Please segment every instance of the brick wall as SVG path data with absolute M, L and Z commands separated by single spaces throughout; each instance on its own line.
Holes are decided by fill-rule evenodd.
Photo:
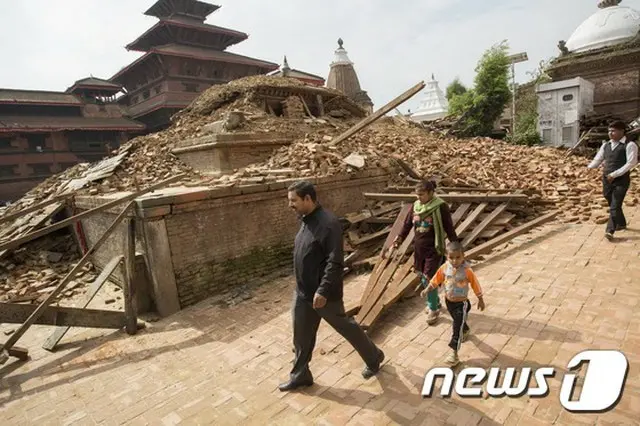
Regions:
M 276 273 L 286 267 L 290 269 L 292 244 L 299 225 L 296 215 L 287 207 L 287 190 L 283 189 L 176 206 L 166 221 L 180 303 L 184 307 L 237 285 L 247 284 Z M 386 185 L 387 177 L 378 177 L 337 182 L 318 185 L 319 197 L 323 205 L 339 215 L 364 209 L 365 203 L 362 193 L 378 191 Z
M 175 287 L 180 309 L 238 285 L 259 283 L 275 274 L 290 273 L 292 243 L 299 226 L 295 213 L 288 208 L 286 182 L 276 184 L 256 185 L 230 191 L 195 192 L 156 198 L 147 203 L 142 199 L 140 215 L 157 217 L 138 219 L 137 250 L 166 250 L 165 259 L 155 253 L 148 258 L 155 258 L 156 264 L 163 266 L 163 273 L 156 280 L 172 275 L 170 284 L 151 283 L 150 288 Z M 383 171 L 352 179 L 346 176 L 323 179 L 316 182 L 321 203 L 339 216 L 365 208 L 363 193 L 383 190 L 389 178 Z M 106 229 L 117 214 L 116 210 L 90 216 L 81 222 L 91 246 Z M 122 253 L 123 230 L 122 226 L 107 241 L 94 257 L 94 261 L 102 268 L 114 255 Z M 150 221 L 161 226 L 166 243 L 150 242 L 153 238 L 144 239 L 144 229 L 148 229 Z M 86 198 L 77 200 L 75 205 L 84 210 L 102 204 L 104 200 Z

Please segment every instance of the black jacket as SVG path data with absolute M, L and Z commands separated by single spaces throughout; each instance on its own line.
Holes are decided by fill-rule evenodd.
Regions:
M 343 294 L 343 270 L 344 266 L 343 249 L 343 231 L 342 226 L 337 217 L 319 205 L 312 213 L 303 217 L 301 226 L 295 238 L 294 253 L 294 272 L 296 280 L 298 294 L 306 300 L 312 301 L 316 292 L 325 297 L 330 301 L 342 300 Z

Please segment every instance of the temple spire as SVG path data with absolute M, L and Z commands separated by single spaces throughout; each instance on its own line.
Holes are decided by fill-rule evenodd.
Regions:
M 282 75 L 285 77 L 289 76 L 291 69 L 289 66 L 286 55 L 285 54 L 282 69 Z

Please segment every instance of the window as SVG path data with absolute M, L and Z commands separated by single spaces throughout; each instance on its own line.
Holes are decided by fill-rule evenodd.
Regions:
M 50 168 L 51 164 L 44 164 L 38 163 L 40 164 L 29 164 L 28 166 L 33 169 L 33 175 L 42 176 L 51 174 L 51 170 Z
M 159 94 L 161 91 L 161 86 L 158 86 L 154 87 L 154 94 Z
M 565 94 L 567 95 L 563 95 L 562 100 L 566 102 L 570 101 L 574 99 L 574 96 L 571 94 Z
M 552 130 L 550 129 L 543 129 L 542 132 L 542 137 L 543 141 L 545 144 L 549 144 L 552 143 Z
M 198 86 L 197 84 L 183 83 L 183 85 L 184 91 L 189 92 L 197 92 L 198 90 Z
M 150 95 L 150 91 L 149 90 L 145 90 L 147 91 L 144 91 L 142 95 L 144 100 L 145 100 L 149 99 Z
M 0 150 L 13 148 L 11 144 L 12 138 L 6 137 L 2 138 L 0 138 Z
M 41 152 L 46 148 L 46 134 L 30 134 L 26 136 L 29 148 L 30 151 L 34 151 Z
M 11 177 L 16 175 L 16 165 L 0 165 L 0 178 L 5 177 Z

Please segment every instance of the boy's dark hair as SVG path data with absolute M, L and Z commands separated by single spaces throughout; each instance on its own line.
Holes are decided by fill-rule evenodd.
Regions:
M 448 254 L 449 253 L 455 253 L 459 252 L 464 253 L 464 249 L 461 242 L 458 241 L 448 242 L 446 249 Z
M 317 199 L 316 191 L 314 186 L 311 182 L 305 181 L 299 181 L 289 186 L 288 191 L 291 192 L 295 192 L 297 196 L 303 199 L 308 195 L 314 203 Z
M 435 191 L 437 184 L 435 180 L 424 180 L 417 184 L 415 189 L 418 191 L 422 191 L 431 192 Z
M 611 128 L 623 131 L 625 131 L 627 130 L 627 126 L 625 122 L 618 120 L 610 123 L 608 127 Z

